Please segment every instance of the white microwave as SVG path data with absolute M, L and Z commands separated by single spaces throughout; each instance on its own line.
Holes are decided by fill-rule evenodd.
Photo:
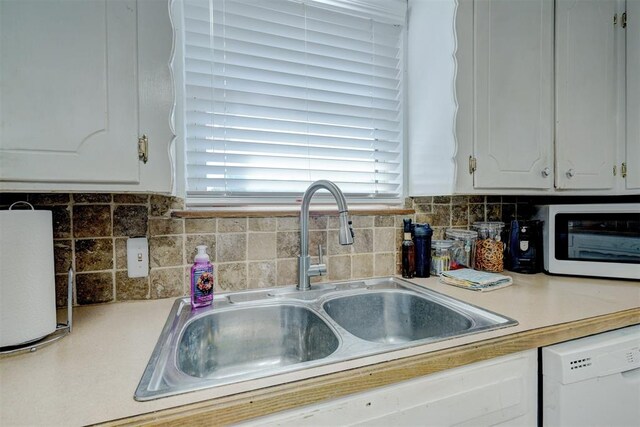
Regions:
M 551 274 L 589 276 L 640 280 L 640 203 L 627 203 L 615 204 L 604 204 L 544 205 L 539 207 L 536 218 L 543 221 L 543 260 L 544 270 Z

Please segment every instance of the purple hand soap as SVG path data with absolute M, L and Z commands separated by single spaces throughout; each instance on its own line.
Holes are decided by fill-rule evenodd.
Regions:
M 207 253 L 207 246 L 201 245 L 197 247 L 198 252 L 195 257 L 193 265 L 191 269 L 191 302 L 192 308 L 204 307 L 212 304 L 213 298 L 214 277 L 213 270 L 213 266 Z

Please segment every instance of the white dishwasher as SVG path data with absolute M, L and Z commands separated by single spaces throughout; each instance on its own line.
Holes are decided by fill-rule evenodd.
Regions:
M 542 417 L 544 426 L 640 426 L 640 325 L 633 326 L 543 348 L 542 353 Z

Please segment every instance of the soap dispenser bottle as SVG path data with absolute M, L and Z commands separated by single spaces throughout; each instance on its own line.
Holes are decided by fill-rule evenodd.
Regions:
M 203 245 L 198 245 L 197 251 L 191 271 L 191 302 L 192 308 L 204 307 L 212 304 L 213 298 L 214 277 L 213 272 L 213 266 L 207 253 L 207 246 Z

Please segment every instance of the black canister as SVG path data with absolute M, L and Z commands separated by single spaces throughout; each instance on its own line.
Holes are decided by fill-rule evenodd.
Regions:
M 431 243 L 433 232 L 429 224 L 416 224 L 414 232 L 416 263 L 416 277 L 430 277 L 431 250 Z

